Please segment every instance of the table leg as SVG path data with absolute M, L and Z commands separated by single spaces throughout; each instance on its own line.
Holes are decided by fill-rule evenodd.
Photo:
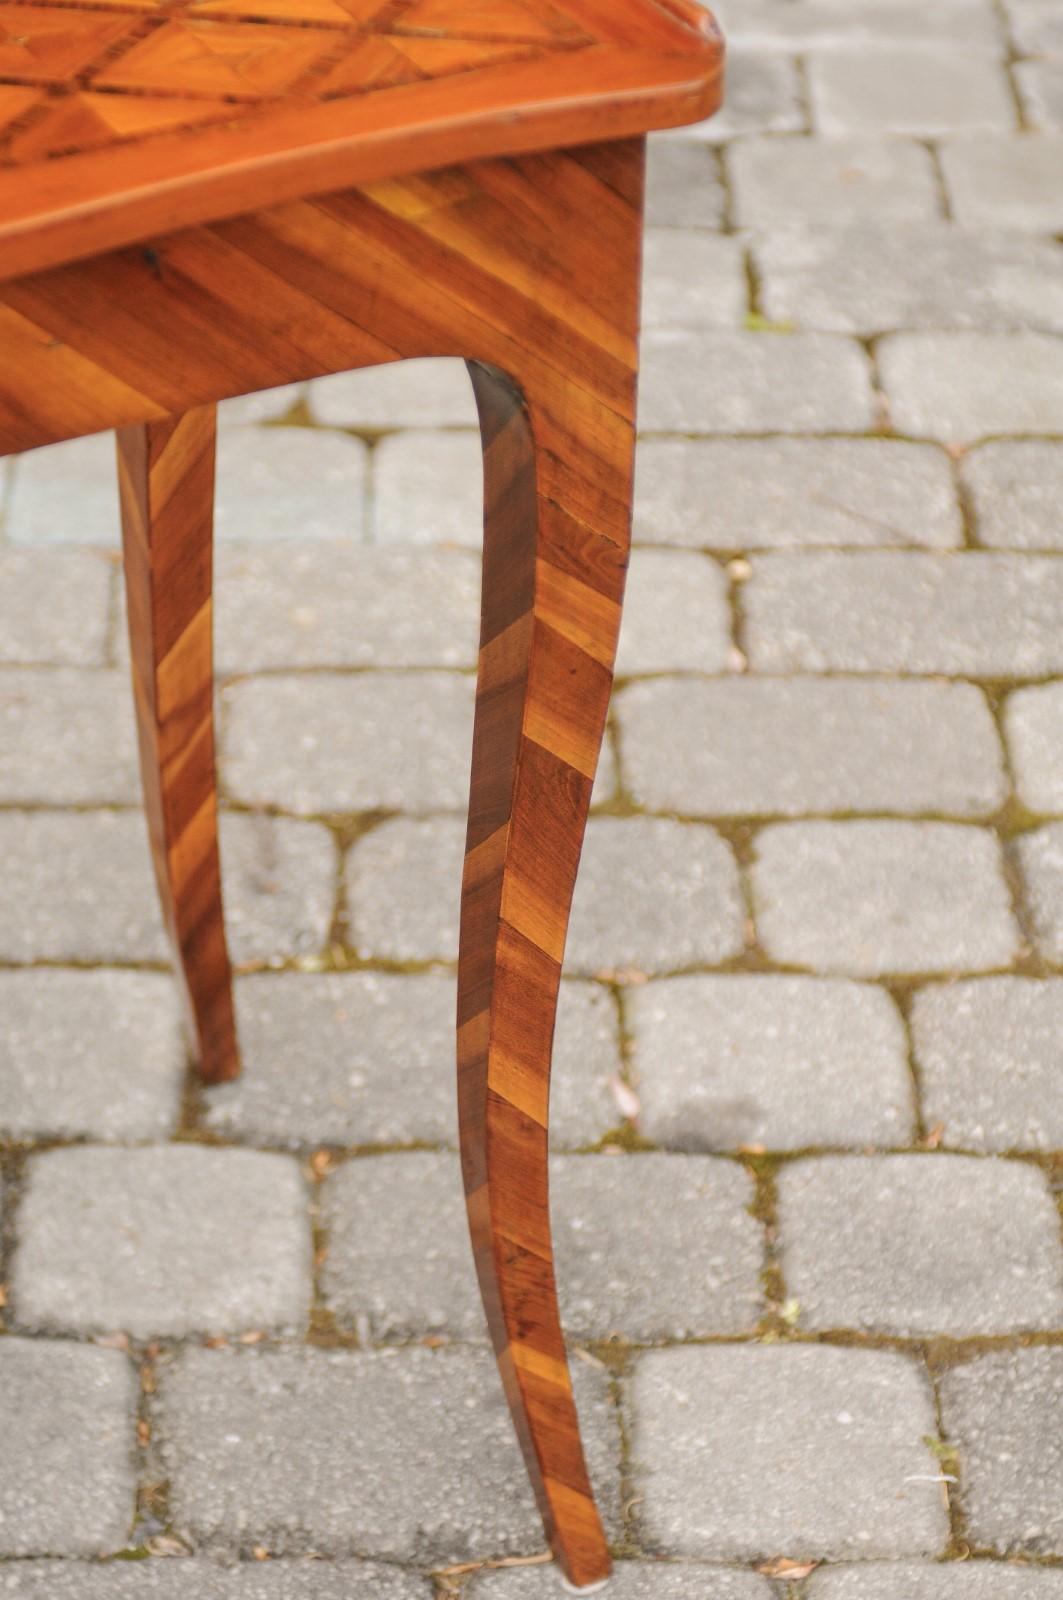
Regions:
M 126 426 L 117 433 L 125 576 L 142 782 L 156 879 L 201 1076 L 210 1083 L 233 1079 L 239 1072 L 230 969 L 224 933 L 218 842 L 213 716 L 212 637 L 212 542 L 216 408 L 205 406 L 156 422 Z
M 610 694 L 627 554 L 633 445 L 632 421 L 556 387 L 542 413 L 501 372 L 474 363 L 471 369 L 479 407 L 485 459 L 486 506 L 482 622 L 469 827 L 463 887 L 458 1012 L 459 1104 L 464 1175 L 473 1244 L 486 1310 L 514 1421 L 554 1552 L 573 1586 L 590 1586 L 609 1574 L 611 1560 L 584 1461 L 560 1321 L 554 1275 L 547 1185 L 549 1080 L 556 1007 L 569 912 Z

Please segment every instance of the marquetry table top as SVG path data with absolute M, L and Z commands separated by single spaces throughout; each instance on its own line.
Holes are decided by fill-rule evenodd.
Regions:
M 461 161 L 630 134 L 707 116 L 719 102 L 722 44 L 709 14 L 688 0 L 0 0 L 0 279 L 147 238 L 154 233 L 313 193 Z

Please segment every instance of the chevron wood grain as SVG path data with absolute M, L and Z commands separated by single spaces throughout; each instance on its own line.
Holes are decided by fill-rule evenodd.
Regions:
M 218 842 L 213 721 L 211 572 L 216 410 L 208 405 L 158 423 L 130 424 L 118 433 L 118 466 L 131 659 L 143 788 L 154 867 L 165 922 L 173 946 L 189 1030 L 205 1081 L 215 1084 L 239 1073 L 230 968 L 224 935 Z
M 550 1067 L 556 1009 L 569 912 L 609 701 L 627 559 L 634 438 L 634 364 L 610 405 L 587 405 L 580 417 L 557 417 L 495 368 L 472 367 L 484 445 L 486 506 L 483 603 L 469 824 L 463 885 L 458 1008 L 459 1098 L 464 1177 L 476 1262 L 500 1367 L 547 1531 L 573 1583 L 587 1586 L 609 1573 L 608 1549 L 583 1460 L 557 1304 L 547 1184 Z M 637 309 L 631 293 L 614 330 L 634 343 Z
M 117 429 L 131 645 L 146 805 L 159 887 L 203 1076 L 217 1082 L 239 1070 L 218 866 L 211 676 L 211 538 L 215 404 L 227 396 L 405 357 L 458 356 L 467 360 L 482 423 L 486 505 L 481 636 L 458 978 L 458 1087 L 463 1170 L 477 1270 L 505 1389 L 550 1542 L 571 1583 L 586 1587 L 609 1573 L 609 1553 L 582 1452 L 554 1285 L 547 1179 L 550 1061 L 569 911 L 612 682 L 630 535 L 645 129 L 704 116 L 718 101 L 721 49 L 712 21 L 685 0 L 103 0 L 0 0 L 0 455 L 103 429 Z

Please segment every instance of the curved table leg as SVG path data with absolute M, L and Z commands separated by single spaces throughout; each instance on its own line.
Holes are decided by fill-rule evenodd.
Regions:
M 141 770 L 155 874 L 185 1004 L 186 1014 L 202 1077 L 211 1084 L 235 1077 L 239 1071 L 230 970 L 224 931 L 218 846 L 213 717 L 212 644 L 212 539 L 216 408 L 205 406 L 161 421 L 124 427 L 117 433 L 125 576 Z
M 591 1586 L 610 1573 L 608 1547 L 585 1467 L 557 1305 L 547 1186 L 549 1080 L 555 1016 L 569 911 L 608 706 L 627 557 L 633 450 L 633 423 L 563 381 L 541 409 L 495 369 L 470 365 L 480 413 L 485 462 L 486 503 L 482 622 L 469 827 L 463 884 L 458 1012 L 459 1107 L 464 1178 L 473 1244 L 487 1315 L 513 1417 L 553 1551 L 573 1586 Z

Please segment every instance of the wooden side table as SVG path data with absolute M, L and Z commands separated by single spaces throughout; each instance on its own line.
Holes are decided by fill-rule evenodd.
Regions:
M 704 118 L 719 102 L 723 43 L 709 15 L 689 0 L 42 0 L 0 0 L 0 455 L 104 429 L 117 429 L 129 618 L 144 790 L 158 884 L 203 1078 L 217 1083 L 240 1070 L 219 881 L 212 712 L 211 545 L 216 401 L 269 386 L 408 357 L 455 354 L 467 359 L 480 413 L 486 481 L 482 624 L 459 965 L 458 1064 L 462 1160 L 474 1250 L 499 1367 L 549 1538 L 571 1584 L 588 1587 L 609 1573 L 608 1550 L 584 1464 L 556 1301 L 547 1197 L 547 1118 L 552 1035 L 568 915 L 609 698 L 629 545 L 645 131 Z

